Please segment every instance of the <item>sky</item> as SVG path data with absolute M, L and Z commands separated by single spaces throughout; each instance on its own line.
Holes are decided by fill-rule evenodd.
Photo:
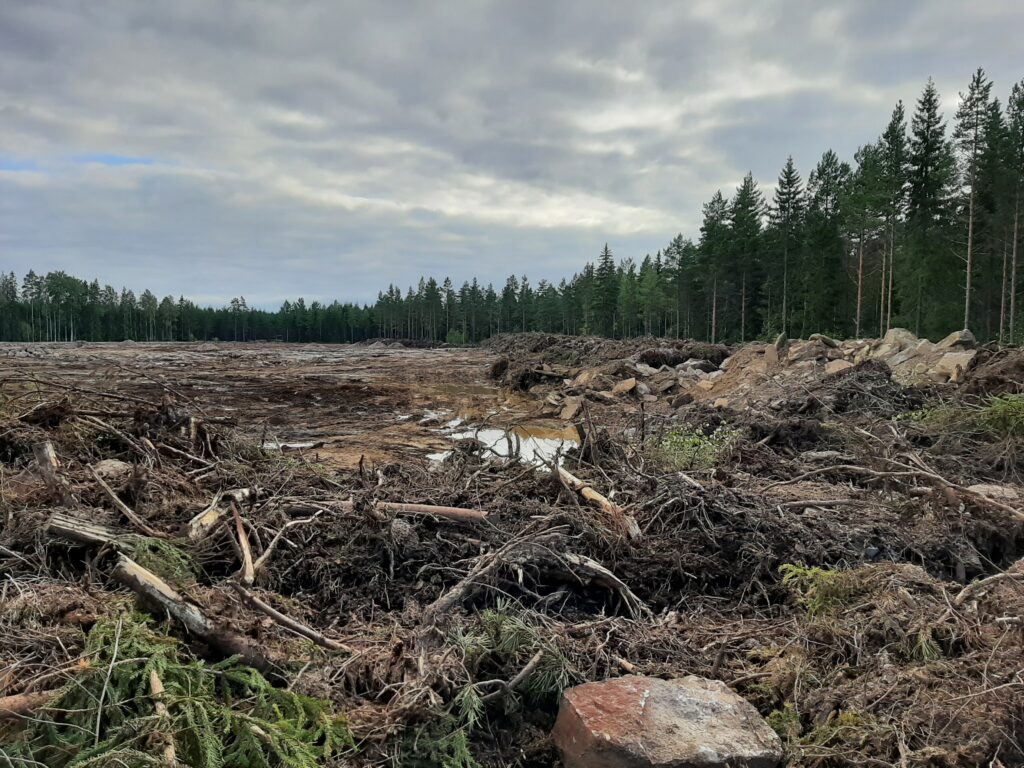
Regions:
M 882 131 L 898 98 L 912 107 L 929 75 L 935 79 L 949 117 L 976 67 L 984 67 L 1002 100 L 1024 73 L 1024 3 L 1007 0 L 937 0 L 628 2 L 615 0 L 388 2 L 175 0 L 171 2 L 4 0 L 0 4 L 0 269 L 17 273 L 62 270 L 87 279 L 220 305 L 241 294 L 252 306 L 275 307 L 284 299 L 370 301 L 391 282 L 406 288 L 422 275 L 503 282 L 512 273 L 556 282 L 597 257 L 606 241 L 617 257 L 640 258 L 661 248 L 677 233 L 697 238 L 701 205 L 719 189 L 729 195 L 749 170 L 768 195 L 790 153 L 804 176 L 828 147 L 845 159 Z

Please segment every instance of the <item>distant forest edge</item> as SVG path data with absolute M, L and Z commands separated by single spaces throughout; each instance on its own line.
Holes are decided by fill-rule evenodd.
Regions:
M 851 164 L 826 150 L 804 183 L 790 156 L 768 201 L 749 173 L 729 200 L 718 191 L 704 207 L 698 242 L 679 235 L 654 256 L 616 261 L 607 244 L 597 261 L 557 285 L 512 275 L 500 289 L 471 280 L 456 288 L 451 280 L 422 279 L 404 293 L 393 284 L 371 305 L 286 301 L 277 312 L 252 309 L 241 296 L 223 308 L 201 307 L 187 299 L 114 289 L 57 272 L 25 275 L 20 284 L 13 272 L 0 274 L 0 339 L 10 341 L 83 340 L 231 340 L 276 339 L 299 342 L 352 342 L 379 337 L 462 343 L 479 341 L 495 333 L 533 330 L 619 337 L 649 334 L 723 342 L 822 332 L 842 337 L 881 334 L 895 324 L 934 338 L 967 326 L 980 338 L 1020 344 L 1024 333 L 1018 280 L 1024 198 L 1024 80 L 1013 85 L 1004 109 L 983 69 L 977 70 L 963 94 L 949 135 L 934 82 L 929 80 L 907 125 L 904 103 L 899 102 L 879 139 L 858 149 Z

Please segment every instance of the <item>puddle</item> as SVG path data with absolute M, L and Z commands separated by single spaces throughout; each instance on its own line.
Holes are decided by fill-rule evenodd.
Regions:
M 493 428 L 470 429 L 451 433 L 449 438 L 455 441 L 466 439 L 475 439 L 484 445 L 484 453 L 497 458 L 507 458 L 517 454 L 524 463 L 540 466 L 550 463 L 557 455 L 561 464 L 563 454 L 570 448 L 578 444 L 577 433 L 573 427 L 553 428 L 536 425 L 519 425 L 509 430 Z M 450 450 L 426 455 L 429 460 L 442 461 L 450 455 Z

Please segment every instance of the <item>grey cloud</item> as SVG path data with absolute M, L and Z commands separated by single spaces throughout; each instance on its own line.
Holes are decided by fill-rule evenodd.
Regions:
M 288 297 L 370 300 L 391 281 L 406 286 L 424 273 L 499 282 L 510 272 L 554 280 L 569 275 L 608 241 L 619 256 L 643 257 L 679 232 L 695 236 L 701 203 L 719 187 L 731 191 L 749 168 L 768 192 L 787 154 L 794 154 L 804 175 L 828 146 L 846 157 L 882 130 L 897 97 L 912 104 L 927 76 L 934 74 L 950 111 L 974 67 L 984 65 L 1003 93 L 1021 76 L 1016 30 L 1024 26 L 1024 9 L 994 0 L 966 5 L 953 0 L 847 3 L 798 0 L 769 5 L 719 0 L 683 4 L 571 1 L 556 3 L 246 3 L 12 2 L 0 5 L 0 267 L 17 271 L 63 269 L 109 282 L 223 301 L 235 293 L 271 306 Z M 94 153 L 153 159 L 152 166 L 106 167 L 73 160 Z

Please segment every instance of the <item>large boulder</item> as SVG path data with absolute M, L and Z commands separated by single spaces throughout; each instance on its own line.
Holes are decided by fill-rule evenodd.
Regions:
M 950 334 L 935 345 L 935 350 L 972 349 L 977 346 L 976 338 L 971 331 L 964 329 Z
M 773 768 L 780 764 L 783 754 L 780 739 L 751 705 L 721 682 L 692 676 L 671 680 L 631 675 L 601 682 L 584 684 L 565 691 L 552 736 L 563 757 L 565 768 L 685 768 Z
M 918 337 L 912 332 L 904 328 L 895 327 L 888 330 L 883 339 L 883 343 L 889 345 L 896 347 L 896 352 L 900 351 L 917 343 Z

